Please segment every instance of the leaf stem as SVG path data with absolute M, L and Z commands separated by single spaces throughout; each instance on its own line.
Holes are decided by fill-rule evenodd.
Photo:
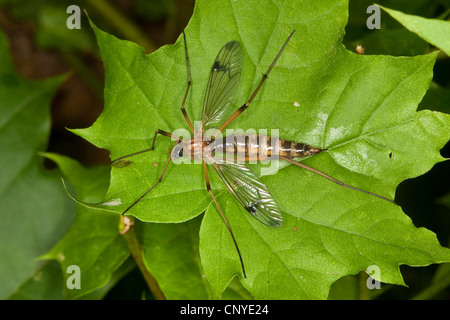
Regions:
M 143 260 L 142 255 L 142 250 L 137 236 L 135 231 L 134 224 L 133 220 L 126 216 L 121 216 L 119 230 L 122 235 L 126 241 L 133 257 L 141 272 L 149 288 L 153 295 L 156 300 L 164 300 L 166 299 L 155 279 L 150 273 L 146 267 Z

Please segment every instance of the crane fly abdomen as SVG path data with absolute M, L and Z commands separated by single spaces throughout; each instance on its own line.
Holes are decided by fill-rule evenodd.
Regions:
M 269 136 L 256 134 L 233 134 L 221 139 L 218 139 L 204 146 L 203 150 L 205 158 L 213 158 L 217 161 L 221 161 L 220 156 L 225 157 L 228 161 L 232 160 L 237 161 L 253 161 L 276 160 L 280 157 L 286 157 L 291 158 L 304 157 L 319 153 L 324 150 L 305 144 L 281 139 Z

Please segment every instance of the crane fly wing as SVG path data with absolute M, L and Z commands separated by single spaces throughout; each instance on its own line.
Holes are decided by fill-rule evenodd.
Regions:
M 260 181 L 258 177 L 248 168 L 244 165 L 233 163 L 213 163 L 213 165 L 222 181 L 223 181 L 231 193 L 248 212 L 259 221 L 268 226 L 273 227 L 278 227 L 282 225 L 283 221 L 283 217 L 279 208 L 269 191 L 266 185 Z
M 222 47 L 218 54 L 212 67 L 208 83 L 203 106 L 202 120 L 204 128 L 221 121 L 227 110 L 232 104 L 235 94 L 239 85 L 241 70 L 241 50 L 240 43 L 236 41 L 230 41 Z

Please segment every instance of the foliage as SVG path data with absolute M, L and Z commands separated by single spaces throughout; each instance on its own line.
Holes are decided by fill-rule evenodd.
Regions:
M 35 257 L 58 260 L 64 272 L 69 265 L 79 265 L 83 273 L 82 290 L 68 290 L 59 276 L 48 276 L 46 283 L 61 283 L 65 298 L 101 298 L 133 267 L 136 250 L 140 252 L 143 264 L 136 260 L 153 293 L 160 291 L 169 299 L 246 298 L 267 299 L 327 299 L 332 283 L 346 276 L 357 274 L 375 264 L 381 272 L 373 277 L 384 283 L 405 285 L 399 265 L 420 266 L 450 261 L 450 251 L 440 245 L 434 233 L 425 228 L 417 228 L 400 206 L 335 184 L 314 174 L 283 163 L 276 174 L 262 177 L 279 204 L 285 221 L 281 228 L 270 228 L 253 219 L 233 198 L 210 169 L 212 188 L 233 230 L 242 253 L 248 277 L 244 278 L 233 242 L 206 189 L 201 165 L 169 165 L 163 182 L 127 213 L 135 217 L 132 233 L 124 237 L 121 213 L 157 181 L 167 159 L 166 148 L 173 144 L 168 137 L 158 137 L 155 150 L 131 157 L 129 166 L 106 167 L 85 168 L 75 161 L 54 153 L 43 154 L 55 162 L 72 186 L 79 202 L 74 223 L 67 233 L 38 234 L 43 238 L 40 249 L 27 252 L 28 260 Z M 186 32 L 193 83 L 186 108 L 191 120 L 200 120 L 204 93 L 212 63 L 223 44 L 231 40 L 240 41 L 243 54 L 240 87 L 235 99 L 236 107 L 245 102 L 291 31 L 297 30 L 262 89 L 249 108 L 233 122 L 230 128 L 279 129 L 280 138 L 306 143 L 327 150 L 319 155 L 305 159 L 304 163 L 349 184 L 393 199 L 397 187 L 402 181 L 422 175 L 444 159 L 438 152 L 449 139 L 450 116 L 436 111 L 416 110 L 432 81 L 437 52 L 411 56 L 358 55 L 347 50 L 342 42 L 348 17 L 346 1 L 319 1 L 314 3 L 297 1 L 261 1 L 238 3 L 227 1 L 198 1 Z M 155 129 L 170 131 L 187 126 L 179 109 L 187 84 L 185 54 L 182 36 L 172 45 L 163 47 L 149 55 L 135 43 L 118 39 L 96 26 L 92 24 L 105 68 L 104 112 L 90 128 L 70 130 L 97 146 L 109 150 L 113 159 L 150 147 Z M 0 196 L 9 202 L 2 252 L 10 250 L 8 239 L 18 239 L 16 230 L 9 226 L 37 226 L 29 216 L 39 202 L 39 218 L 52 217 L 54 223 L 69 221 L 58 209 L 72 217 L 72 211 L 61 196 L 63 189 L 54 179 L 35 177 L 23 169 L 32 162 L 35 175 L 56 176 L 37 166 L 43 162 L 31 156 L 37 150 L 44 150 L 48 126 L 48 108 L 25 112 L 23 106 L 47 104 L 60 78 L 32 83 L 16 77 L 8 57 L 3 55 L 2 65 L 8 66 L 1 79 L 10 85 L 0 90 L 4 123 L 0 142 L 9 158 L 2 159 L 5 185 Z M 36 188 L 56 195 L 36 195 L 35 201 L 23 202 L 25 209 L 15 207 L 20 198 L 29 197 L 29 183 L 12 188 L 22 180 L 15 177 L 31 178 L 39 186 L 48 183 L 52 188 Z M 2 295 L 7 298 L 38 269 L 35 262 L 24 268 L 16 283 L 9 282 Z M 429 21 L 425 19 L 416 34 L 445 51 L 445 34 L 432 40 L 422 34 Z M 24 130 L 17 140 L 24 145 L 11 144 L 8 125 L 16 132 Z M 24 223 L 14 224 L 12 219 L 19 208 Z M 30 143 L 30 128 L 40 128 L 41 135 L 34 133 L 35 143 Z M 417 43 L 416 50 L 425 51 L 424 42 L 414 40 L 403 44 Z M 446 95 L 438 90 L 433 102 Z M 156 287 L 147 280 L 150 275 L 157 281 Z M 41 112 L 44 121 L 32 115 Z M 19 249 L 27 248 L 20 242 L 15 242 Z M 7 51 L 4 37 L 1 51 Z M 259 173 L 261 165 L 250 168 Z M 11 262 L 22 263 L 11 255 Z M 32 296 L 16 293 L 17 298 Z
M 60 76 L 40 81 L 28 81 L 16 73 L 11 60 L 7 39 L 4 34 L 0 33 L 0 100 L 0 143 L 1 147 L 0 168 L 0 197 L 2 220 L 0 225 L 1 255 L 0 271 L 3 275 L 0 287 L 0 298 L 5 298 L 18 291 L 22 284 L 31 281 L 38 282 L 46 268 L 34 259 L 49 250 L 66 231 L 71 223 L 74 205 L 67 198 L 56 179 L 60 173 L 49 172 L 43 168 L 43 160 L 36 152 L 46 147 L 50 126 L 49 106 L 54 92 L 64 78 Z

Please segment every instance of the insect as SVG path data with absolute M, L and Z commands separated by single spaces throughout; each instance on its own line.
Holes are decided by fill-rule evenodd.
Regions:
M 342 186 L 366 193 L 388 201 L 393 201 L 378 195 L 346 184 L 315 169 L 295 161 L 295 158 L 310 156 L 326 151 L 306 144 L 279 139 L 257 134 L 247 135 L 234 134 L 223 138 L 221 134 L 228 125 L 249 107 L 294 34 L 294 29 L 290 34 L 257 86 L 247 101 L 229 117 L 225 119 L 227 113 L 233 107 L 232 103 L 240 81 L 242 57 L 240 43 L 236 41 L 231 41 L 224 45 L 217 55 L 211 70 L 205 94 L 200 128 L 195 129 L 186 112 L 185 105 L 191 85 L 191 73 L 185 33 L 183 33 L 187 73 L 187 86 L 181 106 L 181 111 L 194 137 L 185 140 L 161 129 L 157 129 L 154 135 L 151 148 L 117 158 L 111 163 L 118 167 L 126 166 L 129 161 L 124 159 L 154 149 L 157 136 L 162 135 L 169 137 L 176 141 L 162 170 L 160 177 L 156 183 L 129 206 L 121 215 L 124 215 L 157 186 L 162 180 L 170 161 L 186 156 L 191 158 L 200 160 L 203 165 L 206 187 L 232 238 L 239 258 L 244 277 L 246 273 L 242 256 L 238 244 L 231 228 L 211 188 L 207 165 L 212 166 L 229 191 L 244 208 L 255 218 L 262 223 L 270 227 L 280 227 L 284 221 L 280 208 L 267 187 L 258 176 L 239 161 L 263 160 L 275 155 L 280 159 L 284 160 L 320 175 Z M 226 159 L 215 157 L 219 153 L 227 155 Z M 205 131 L 209 131 L 213 134 L 206 139 Z M 215 125 L 220 125 L 216 130 Z

